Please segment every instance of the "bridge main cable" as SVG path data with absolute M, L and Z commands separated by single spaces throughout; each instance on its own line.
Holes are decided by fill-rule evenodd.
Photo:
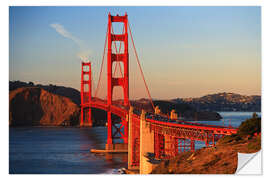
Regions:
M 102 58 L 102 62 L 100 72 L 98 81 L 96 91 L 95 89 L 94 97 L 98 96 L 97 95 L 97 93 L 100 85 L 102 70 L 103 70 L 104 60 L 106 48 L 107 42 L 108 28 L 107 26 L 107 29 L 105 41 L 103 54 Z
M 152 99 L 150 92 L 145 79 L 144 76 L 140 63 L 137 52 L 135 46 L 135 45 L 132 34 L 131 29 L 129 24 L 128 22 L 128 27 L 130 34 L 130 36 L 132 41 L 133 47 L 135 54 L 136 58 L 141 74 L 143 78 L 144 84 L 146 88 L 147 92 L 151 102 L 151 104 L 153 108 L 153 110 L 155 109 Z

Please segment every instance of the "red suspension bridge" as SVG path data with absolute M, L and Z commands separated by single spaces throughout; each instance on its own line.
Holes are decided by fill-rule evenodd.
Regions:
M 91 62 L 82 62 L 81 77 L 81 117 L 80 126 L 92 126 L 91 111 L 92 108 L 102 109 L 107 112 L 107 139 L 106 150 L 109 152 L 128 151 L 128 164 L 129 168 L 140 168 L 140 173 L 147 173 L 151 170 L 151 166 L 145 158 L 145 153 L 153 153 L 155 159 L 164 159 L 173 157 L 182 152 L 195 150 L 195 141 L 204 141 L 206 146 L 214 146 L 216 141 L 225 135 L 230 135 L 236 133 L 237 129 L 231 127 L 207 125 L 198 123 L 194 123 L 188 122 L 178 119 L 176 123 L 171 121 L 171 119 L 177 119 L 177 114 L 172 110 L 171 117 L 163 116 L 158 107 L 154 106 L 140 63 L 129 24 L 127 13 L 123 16 L 113 16 L 109 13 L 108 18 L 108 24 L 100 73 L 95 92 L 92 95 L 92 85 Z M 133 109 L 130 102 L 129 87 L 129 52 L 128 39 L 130 36 L 137 64 L 139 68 L 153 112 L 146 112 L 142 109 Z M 101 87 L 101 76 L 105 60 L 106 49 L 107 51 L 107 99 L 98 98 L 97 95 Z M 122 87 L 123 93 L 123 100 L 119 101 L 113 101 L 114 87 Z M 123 29 L 121 34 L 114 33 L 112 23 L 123 23 Z M 121 120 L 112 119 L 112 114 L 116 115 Z M 121 75 L 116 77 L 117 68 Z M 120 42 L 120 46 L 117 47 L 117 42 Z

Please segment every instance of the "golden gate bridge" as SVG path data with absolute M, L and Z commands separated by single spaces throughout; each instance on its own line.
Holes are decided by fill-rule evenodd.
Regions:
M 195 141 L 201 141 L 205 142 L 206 147 L 213 146 L 222 136 L 229 135 L 236 133 L 237 129 L 230 127 L 209 125 L 189 122 L 178 119 L 175 111 L 172 111 L 170 117 L 165 116 L 160 112 L 159 108 L 154 106 L 149 89 L 145 80 L 136 49 L 126 13 L 123 17 L 118 15 L 112 16 L 109 12 L 108 19 L 108 23 L 101 68 L 97 85 L 96 91 L 92 94 L 92 85 L 91 62 L 82 62 L 81 77 L 81 115 L 80 126 L 92 126 L 91 111 L 92 108 L 102 109 L 107 112 L 107 140 L 105 152 L 128 152 L 128 165 L 129 169 L 139 169 L 142 174 L 150 172 L 154 165 L 150 163 L 146 156 L 147 153 L 152 153 L 155 159 L 167 159 L 175 156 L 182 152 L 191 151 L 195 151 Z M 130 35 L 133 48 L 138 66 L 153 110 L 153 112 L 145 112 L 143 108 L 135 110 L 131 105 L 129 95 L 129 59 L 128 38 Z M 103 66 L 105 59 L 105 52 L 107 48 L 107 99 L 102 99 L 97 97 L 98 92 L 101 87 L 101 74 L 103 71 Z M 123 101 L 113 101 L 114 87 L 122 87 L 123 93 Z M 112 23 L 124 23 L 123 27 L 122 34 L 118 34 L 114 33 Z M 119 117 L 120 121 L 113 120 L 112 115 L 113 114 Z M 120 69 L 121 76 L 116 76 L 116 68 Z M 116 42 L 121 42 L 118 48 Z M 124 49 L 121 50 L 122 43 L 124 44 Z M 177 123 L 170 120 L 177 119 Z M 123 72 L 120 64 L 123 63 Z

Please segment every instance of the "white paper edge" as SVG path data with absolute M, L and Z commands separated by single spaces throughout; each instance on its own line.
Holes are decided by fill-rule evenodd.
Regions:
M 237 169 L 235 174 L 244 175 L 249 175 L 247 174 L 254 175 L 258 175 L 262 174 L 261 157 L 261 150 L 256 153 L 244 154 L 246 153 L 238 153 L 238 162 Z

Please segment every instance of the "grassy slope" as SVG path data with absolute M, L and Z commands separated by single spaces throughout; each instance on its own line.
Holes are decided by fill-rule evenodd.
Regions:
M 259 151 L 261 148 L 261 135 L 250 137 L 246 136 L 241 138 L 238 136 L 234 135 L 232 136 L 228 136 L 224 138 L 220 139 L 215 147 L 204 148 L 196 151 L 195 153 L 189 152 L 183 153 L 172 160 L 168 160 L 164 161 L 157 167 L 151 172 L 154 174 L 232 174 L 236 172 L 237 166 L 237 152 L 244 153 L 253 153 Z

